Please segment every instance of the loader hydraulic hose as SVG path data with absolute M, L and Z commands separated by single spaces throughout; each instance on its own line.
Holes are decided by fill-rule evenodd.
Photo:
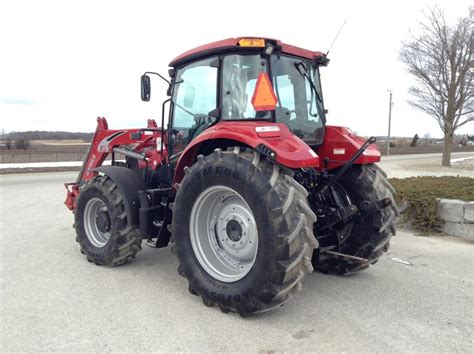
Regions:
M 83 177 L 84 172 L 87 164 L 88 162 L 92 147 L 92 142 L 88 147 L 88 148 L 86 152 L 85 157 L 81 166 L 81 167 L 80 171 L 76 180 L 76 184 L 79 185 Z
M 118 147 L 116 147 L 112 149 L 114 152 L 139 160 L 146 160 L 146 155 L 144 154 L 139 153 L 126 149 Z

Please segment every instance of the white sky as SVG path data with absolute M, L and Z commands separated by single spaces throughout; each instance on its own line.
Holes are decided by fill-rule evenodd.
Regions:
M 91 131 L 95 129 L 97 116 L 105 116 L 112 128 L 136 127 L 145 126 L 147 117 L 161 121 L 161 104 L 165 97 L 166 84 L 152 77 L 152 100 L 146 104 L 140 100 L 139 76 L 145 71 L 157 71 L 167 75 L 169 61 L 186 50 L 215 40 L 247 35 L 277 38 L 287 43 L 314 50 L 326 51 L 344 20 L 349 20 L 329 55 L 331 61 L 328 67 L 321 69 L 325 103 L 329 110 L 328 124 L 347 126 L 363 135 L 385 135 L 387 130 L 388 106 L 388 89 L 393 90 L 392 135 L 402 136 L 423 135 L 442 136 L 441 131 L 433 118 L 415 110 L 407 104 L 407 89 L 414 82 L 398 59 L 401 41 L 408 38 L 408 29 L 417 30 L 417 20 L 423 19 L 423 11 L 436 3 L 445 9 L 450 20 L 466 13 L 470 0 L 430 1 L 426 0 L 370 1 L 259 1 L 254 0 L 222 1 L 95 1 L 37 1 L 1 0 L 0 6 L 0 127 L 8 130 L 48 130 Z M 474 133 L 474 123 L 468 123 L 458 133 Z

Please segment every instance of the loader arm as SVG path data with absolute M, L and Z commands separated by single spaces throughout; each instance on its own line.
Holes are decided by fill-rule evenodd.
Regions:
M 65 183 L 67 194 L 65 204 L 70 210 L 74 210 L 76 205 L 76 200 L 79 194 L 80 186 L 94 177 L 99 173 L 96 169 L 102 166 L 109 154 L 112 154 L 112 165 L 115 161 L 115 154 L 120 154 L 138 160 L 138 166 L 141 168 L 149 168 L 156 170 L 163 162 L 167 160 L 166 149 L 160 150 L 161 144 L 156 143 L 162 139 L 166 139 L 166 134 L 162 129 L 158 128 L 155 120 L 149 118 L 146 128 L 115 130 L 108 129 L 108 123 L 104 117 L 97 117 L 97 127 L 91 143 L 88 149 L 79 173 L 76 182 Z

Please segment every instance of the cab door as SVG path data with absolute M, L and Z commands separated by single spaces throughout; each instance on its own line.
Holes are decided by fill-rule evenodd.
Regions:
M 217 89 L 218 67 L 215 65 L 216 57 L 208 59 L 202 60 L 192 63 L 177 70 L 172 98 L 171 110 L 169 127 L 170 141 L 169 147 L 170 151 L 170 162 L 172 163 L 176 161 L 181 153 L 187 145 L 191 141 L 217 119 L 212 117 L 209 114 L 217 109 Z

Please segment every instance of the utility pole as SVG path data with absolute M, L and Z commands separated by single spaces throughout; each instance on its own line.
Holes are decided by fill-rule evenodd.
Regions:
M 392 99 L 392 91 L 390 90 L 388 90 L 390 94 L 389 97 L 389 113 L 388 124 L 388 128 L 387 147 L 387 155 L 390 155 L 390 147 L 391 129 L 391 118 L 392 104 L 393 106 Z

